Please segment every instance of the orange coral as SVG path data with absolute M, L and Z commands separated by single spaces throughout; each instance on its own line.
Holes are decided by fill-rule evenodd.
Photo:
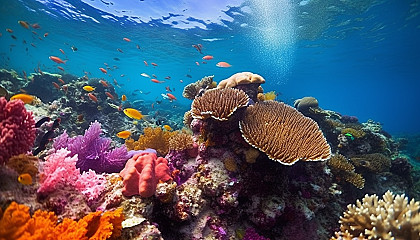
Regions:
M 21 240 L 40 239 L 45 240 L 62 239 L 76 240 L 99 239 L 115 239 L 121 235 L 122 224 L 123 218 L 122 209 L 105 213 L 99 212 L 90 213 L 82 219 L 77 222 L 73 220 L 66 218 L 61 223 L 57 225 L 57 217 L 53 212 L 49 212 L 38 210 L 33 214 L 32 219 L 29 213 L 29 207 L 13 202 L 5 211 L 0 221 L 0 240 L 13 239 Z
M 192 135 L 186 132 L 187 131 L 181 131 L 183 132 L 179 132 L 173 136 L 169 139 L 169 149 L 172 150 L 181 151 L 187 149 L 192 149 L 194 143 Z
M 144 129 L 144 134 L 140 136 L 138 140 L 134 141 L 133 139 L 129 139 L 125 141 L 126 146 L 128 150 L 144 150 L 148 148 L 155 149 L 161 156 L 165 156 L 169 150 L 169 139 L 177 133 L 176 131 L 172 132 L 168 131 L 163 131 L 163 129 L 159 127 L 155 128 L 148 127 Z

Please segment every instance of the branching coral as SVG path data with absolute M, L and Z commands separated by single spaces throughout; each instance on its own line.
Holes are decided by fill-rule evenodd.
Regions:
M 368 154 L 353 156 L 350 158 L 356 167 L 361 167 L 376 173 L 385 172 L 389 171 L 389 170 L 391 166 L 391 159 L 388 157 L 382 154 L 378 153 L 373 153 L 375 154 Z
M 364 237 L 364 239 L 380 239 L 384 240 L 399 239 L 409 240 L 420 239 L 420 216 L 419 212 L 420 206 L 420 202 L 416 202 L 413 198 L 410 203 L 405 195 L 393 195 L 389 190 L 384 194 L 383 199 L 378 199 L 377 195 L 365 196 L 361 202 L 357 199 L 356 205 L 348 205 L 348 209 L 340 219 L 340 232 L 336 234 L 338 238 L 331 238 L 332 240 L 339 239 L 353 239 L 359 237 Z
M 13 239 L 19 240 L 38 239 L 52 240 L 55 239 L 83 240 L 92 239 L 117 239 L 121 234 L 121 224 L 124 218 L 121 209 L 114 211 L 102 213 L 98 212 L 91 213 L 77 222 L 68 218 L 64 219 L 61 223 L 57 224 L 57 217 L 53 212 L 49 212 L 38 210 L 31 217 L 29 213 L 29 207 L 12 202 L 10 206 L 5 211 L 0 221 L 0 240 Z
M 0 97 L 0 164 L 6 163 L 10 157 L 24 153 L 30 150 L 35 140 L 35 127 L 34 129 L 35 122 L 31 112 L 26 111 L 24 104 L 21 100 L 13 100 L 8 102 L 4 97 Z
M 125 141 L 126 146 L 128 150 L 144 150 L 150 148 L 155 149 L 159 155 L 164 156 L 168 153 L 169 149 L 169 139 L 173 136 L 177 134 L 177 132 L 163 131 L 163 129 L 159 127 L 155 128 L 148 127 L 144 129 L 144 134 L 139 137 L 138 141 L 134 141 L 133 139 L 129 139 Z
M 264 101 L 248 107 L 245 112 L 245 116 L 240 122 L 240 128 L 243 138 L 251 145 L 266 153 L 269 158 L 286 165 L 294 164 L 297 160 L 308 161 L 325 160 L 329 158 L 331 154 L 330 148 L 326 140 L 316 122 L 302 114 L 293 108 L 285 104 L 274 101 Z
M 78 155 L 77 167 L 82 171 L 87 171 L 91 169 L 99 173 L 104 173 L 102 172 L 111 173 L 121 171 L 129 157 L 125 145 L 114 149 L 110 149 L 111 139 L 100 137 L 102 132 L 100 123 L 96 121 L 90 124 L 90 126 L 83 136 L 77 136 L 70 139 L 66 132 L 56 138 L 53 145 L 54 149 L 66 148 L 70 151 L 72 156 Z
M 359 174 L 354 172 L 355 168 L 354 167 L 346 158 L 346 157 L 340 154 L 337 154 L 333 156 L 327 161 L 327 164 L 331 169 L 334 175 L 342 178 L 346 181 L 352 184 L 358 188 L 360 189 L 364 188 L 365 179 L 364 179 L 362 175 Z
M 186 131 L 181 131 L 176 134 L 169 139 L 169 150 L 173 150 L 180 151 L 188 149 L 192 149 L 194 145 L 194 143 L 192 135 L 187 133 Z

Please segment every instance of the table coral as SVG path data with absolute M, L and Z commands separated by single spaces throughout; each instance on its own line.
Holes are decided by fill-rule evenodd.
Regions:
M 172 179 L 170 175 L 169 169 L 167 164 L 167 160 L 161 157 L 158 158 L 155 153 L 141 153 L 135 155 L 127 161 L 125 168 L 120 172 L 120 175 L 123 179 L 124 187 L 122 191 L 123 195 L 128 196 L 139 195 L 143 197 L 149 197 L 153 196 L 156 190 L 156 187 L 159 181 L 165 182 Z
M 10 157 L 24 153 L 30 150 L 35 140 L 35 127 L 34 129 L 35 122 L 32 115 L 32 112 L 28 112 L 25 108 L 24 103 L 20 100 L 13 100 L 8 102 L 4 97 L 0 97 L 0 102 L 0 164 L 6 163 Z

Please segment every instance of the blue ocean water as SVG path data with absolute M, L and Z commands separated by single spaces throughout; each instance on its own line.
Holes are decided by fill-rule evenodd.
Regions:
M 19 0 L 9 1 L 1 0 L 0 9 L 0 68 L 15 69 L 21 76 L 23 70 L 30 74 L 39 66 L 43 71 L 61 73 L 48 56 L 56 56 L 68 60 L 64 66 L 66 73 L 81 76 L 88 72 L 90 77 L 103 77 L 113 84 L 114 80 L 123 87 L 117 89 L 118 94 L 126 94 L 131 100 L 142 99 L 151 101 L 162 100 L 161 94 L 166 92 L 165 87 L 169 86 L 178 100 L 172 104 L 188 107 L 191 101 L 182 98 L 182 89 L 188 84 L 209 75 L 215 75 L 215 80 L 220 81 L 239 71 L 250 71 L 261 75 L 267 80 L 263 87 L 265 91 L 275 91 L 279 93 L 278 99 L 291 104 L 294 99 L 312 95 L 318 99 L 322 108 L 337 111 L 343 114 L 356 116 L 362 121 L 369 119 L 381 122 L 385 130 L 393 134 L 407 133 L 420 134 L 420 110 L 417 96 L 420 89 L 420 3 L 416 1 L 378 1 L 254 0 L 170 1 L 154 0 L 132 1 L 88 0 L 81 1 Z M 19 20 L 40 24 L 40 29 L 26 29 L 18 24 Z M 163 83 L 154 83 L 139 74 L 155 74 Z M 227 62 L 233 66 L 229 68 L 218 68 L 216 63 L 221 61 Z M 106 67 L 105 63 L 112 69 L 107 76 L 98 69 Z M 193 44 L 203 44 L 202 55 L 194 48 Z M 215 59 L 203 62 L 203 55 L 212 55 Z M 132 95 L 137 89 L 149 94 Z M 7 28 L 12 29 L 13 33 L 6 32 Z M 152 62 L 159 65 L 153 68 Z M 131 43 L 122 39 L 129 38 Z

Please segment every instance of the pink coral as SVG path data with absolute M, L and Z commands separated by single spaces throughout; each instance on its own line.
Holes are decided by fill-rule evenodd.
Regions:
M 153 196 L 156 190 L 157 183 L 160 181 L 167 181 L 171 179 L 170 173 L 167 164 L 168 163 L 166 159 L 161 157 L 157 158 L 156 154 L 152 153 L 142 153 L 134 155 L 131 159 L 130 158 L 127 162 L 124 169 L 119 173 L 123 180 L 124 187 L 122 191 L 123 195 L 128 196 L 139 195 L 143 197 L 149 197 Z
M 51 193 L 56 189 L 63 186 L 70 186 L 75 188 L 85 195 L 90 200 L 96 199 L 103 191 L 105 189 L 106 181 L 105 177 L 90 170 L 80 175 L 80 169 L 76 168 L 76 163 L 78 159 L 76 154 L 72 157 L 69 156 L 70 152 L 67 149 L 63 148 L 54 153 L 49 155 L 43 165 L 43 168 L 41 172 L 41 185 L 37 193 L 46 194 Z
M 6 163 L 10 157 L 24 153 L 30 150 L 35 140 L 35 127 L 34 129 L 35 122 L 31 112 L 26 111 L 24 104 L 21 100 L 13 100 L 8 102 L 4 97 L 0 97 L 0 164 Z

